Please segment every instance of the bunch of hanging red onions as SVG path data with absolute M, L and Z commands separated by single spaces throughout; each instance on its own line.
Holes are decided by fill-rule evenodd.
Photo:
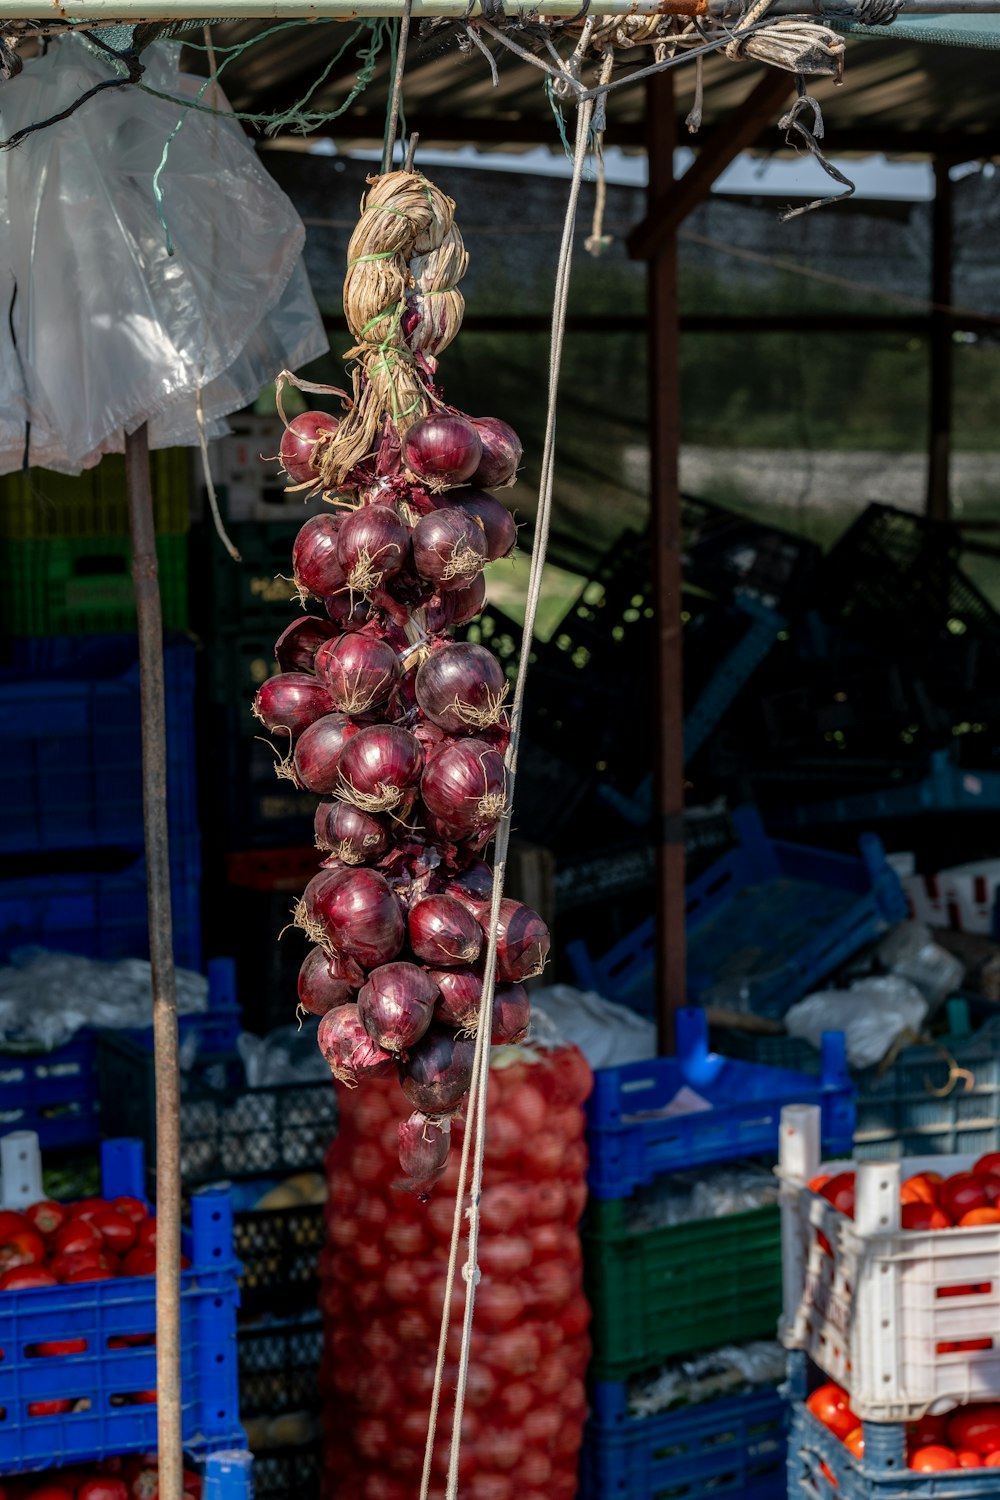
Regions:
M 400 1186 L 424 1193 L 442 1176 L 448 1157 L 450 1120 L 468 1094 L 481 1018 L 488 954 L 495 949 L 495 986 L 488 1042 L 497 1046 L 524 1038 L 531 1015 L 525 981 L 542 972 L 550 942 L 543 919 L 517 900 L 503 899 L 493 945 L 489 941 L 494 872 L 480 857 L 507 806 L 508 679 L 497 657 L 481 644 L 450 639 L 450 632 L 473 621 L 486 604 L 485 567 L 513 553 L 517 529 L 511 512 L 491 491 L 514 483 L 522 445 L 506 422 L 441 408 L 435 397 L 431 410 L 398 433 L 387 423 L 375 451 L 330 498 L 335 508 L 306 520 L 294 543 L 290 570 L 305 612 L 283 632 L 275 647 L 277 670 L 257 692 L 252 711 L 277 742 L 279 772 L 320 797 L 313 826 L 322 863 L 296 906 L 295 921 L 311 941 L 298 980 L 298 1014 L 318 1018 L 317 1041 L 335 1079 L 351 1086 L 393 1070 L 414 1111 L 399 1129 Z M 280 460 L 292 484 L 321 489 L 324 453 L 337 432 L 338 418 L 308 411 L 286 425 Z M 420 320 L 410 319 L 414 354 L 420 354 Z

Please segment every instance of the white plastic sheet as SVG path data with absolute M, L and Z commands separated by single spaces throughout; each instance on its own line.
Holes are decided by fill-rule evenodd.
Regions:
M 68 118 L 28 136 L 16 150 L 0 153 L 0 473 L 21 468 L 30 419 L 29 463 L 75 474 L 124 446 L 124 434 L 148 421 L 152 447 L 197 443 L 196 394 L 200 388 L 208 437 L 223 432 L 222 418 L 252 401 L 280 368 L 299 366 L 327 351 L 327 341 L 301 260 L 305 231 L 291 203 L 260 165 L 238 121 L 192 110 L 128 86 L 102 91 Z M 27 61 L 23 73 L 4 85 L 0 102 L 0 130 L 4 136 L 65 109 L 114 70 L 79 38 L 69 36 L 52 43 L 46 56 Z M 144 52 L 147 84 L 165 93 L 194 98 L 202 82 L 178 73 L 179 47 L 161 42 Z M 172 255 L 160 219 L 153 182 L 171 135 L 168 158 L 159 178 Z M 219 91 L 201 102 L 227 107 Z

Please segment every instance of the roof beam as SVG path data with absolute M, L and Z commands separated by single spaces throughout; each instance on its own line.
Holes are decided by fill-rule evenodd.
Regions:
M 793 76 L 779 69 L 768 69 L 743 102 L 726 121 L 712 131 L 695 160 L 684 175 L 654 198 L 646 217 L 628 234 L 627 245 L 630 256 L 635 259 L 651 259 L 683 220 L 709 192 L 720 175 L 744 149 L 752 145 L 794 87 Z
M 800 313 L 723 314 L 681 313 L 679 324 L 683 333 L 742 333 L 751 335 L 793 332 L 853 334 L 905 333 L 925 335 L 931 328 L 930 313 L 851 313 L 832 310 L 828 312 Z M 544 314 L 466 314 L 462 322 L 466 333 L 550 334 L 551 318 Z M 623 313 L 619 314 L 570 314 L 567 318 L 567 332 L 594 335 L 647 332 L 648 320 L 647 314 Z M 324 316 L 324 324 L 328 331 L 346 337 L 347 329 L 342 316 Z M 985 318 L 980 326 L 995 334 L 997 330 L 997 318 Z M 974 319 L 959 319 L 957 325 L 964 330 L 973 329 Z

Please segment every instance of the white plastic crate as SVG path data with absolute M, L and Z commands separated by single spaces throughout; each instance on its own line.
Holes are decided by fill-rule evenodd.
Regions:
M 922 1233 L 900 1229 L 900 1183 L 918 1171 L 935 1170 L 946 1176 L 973 1166 L 972 1155 L 911 1158 L 898 1162 L 820 1162 L 818 1109 L 795 1105 L 782 1110 L 780 1158 L 784 1303 L 780 1337 L 787 1348 L 803 1350 L 826 1372 L 850 1391 L 852 1408 L 866 1421 L 905 1421 L 971 1401 L 1000 1398 L 1000 1224 Z M 855 1220 L 849 1219 L 806 1185 L 817 1174 L 852 1170 L 856 1172 Z M 819 1241 L 820 1233 L 831 1246 L 828 1254 Z
M 950 928 L 964 932 L 989 936 L 993 933 L 995 905 L 1000 884 L 1000 861 L 993 859 L 950 868 L 932 875 L 916 875 L 910 869 L 900 875 L 914 916 L 931 927 Z

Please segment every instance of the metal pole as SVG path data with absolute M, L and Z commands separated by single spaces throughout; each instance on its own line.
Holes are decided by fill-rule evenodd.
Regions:
M 666 1055 L 674 1050 L 674 1012 L 686 1002 L 685 878 L 681 584 L 681 539 L 678 455 L 680 433 L 679 342 L 676 228 L 672 228 L 654 247 L 648 269 L 648 359 L 653 592 L 656 624 L 655 711 L 655 835 L 657 855 L 657 933 L 656 1008 L 659 1052 Z M 672 73 L 652 77 L 647 84 L 646 107 L 649 203 L 656 201 L 674 183 L 673 154 L 676 142 L 676 116 Z
M 951 317 L 940 309 L 952 303 L 952 254 L 953 242 L 952 209 L 953 196 L 949 159 L 939 157 L 934 160 L 935 194 L 932 210 L 932 250 L 931 299 L 936 308 L 931 312 L 929 350 L 930 369 L 928 466 L 926 512 L 931 519 L 946 520 L 950 517 L 950 470 L 953 404 L 953 325 Z
M 172 934 L 166 791 L 166 741 L 162 623 L 152 503 L 147 429 L 145 425 L 126 438 L 126 465 L 132 553 L 132 569 L 137 609 L 140 668 L 144 817 L 150 957 L 152 974 L 157 1136 L 156 1206 L 157 1210 L 156 1319 L 157 1416 L 159 1463 L 159 1500 L 183 1500 L 180 1363 L 180 1102 L 176 992 Z

